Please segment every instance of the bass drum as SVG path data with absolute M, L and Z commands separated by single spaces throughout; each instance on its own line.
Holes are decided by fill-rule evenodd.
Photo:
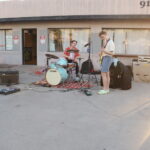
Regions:
M 46 74 L 46 78 L 47 82 L 51 85 L 55 85 L 53 86 L 58 85 L 66 80 L 68 77 L 67 71 L 63 68 L 59 67 L 61 68 L 53 69 L 49 69 Z

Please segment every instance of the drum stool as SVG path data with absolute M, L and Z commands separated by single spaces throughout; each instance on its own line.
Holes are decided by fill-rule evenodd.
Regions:
M 68 63 L 67 69 L 68 75 L 69 73 L 68 81 L 73 81 L 74 77 L 74 72 L 76 68 L 76 64 L 74 63 Z

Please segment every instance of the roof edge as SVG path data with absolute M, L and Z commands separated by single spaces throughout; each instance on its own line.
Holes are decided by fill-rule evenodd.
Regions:
M 76 15 L 60 16 L 45 16 L 29 17 L 24 17 L 8 18 L 0 18 L 0 23 L 17 22 L 25 22 L 29 21 L 27 22 L 40 21 L 65 21 L 82 20 L 106 20 L 113 19 L 118 20 L 137 19 L 150 19 L 150 15 L 143 15 L 139 14 L 141 15 Z

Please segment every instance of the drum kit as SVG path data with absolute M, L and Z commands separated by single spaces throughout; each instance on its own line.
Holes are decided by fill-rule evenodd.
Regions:
M 64 58 L 60 58 L 54 55 L 50 54 L 45 54 L 45 55 L 47 58 L 47 66 L 46 77 L 45 75 L 46 79 L 46 80 L 50 85 L 55 86 L 60 84 L 66 82 L 72 73 L 72 71 L 76 66 L 76 64 L 74 63 L 68 63 L 68 61 Z M 84 89 L 81 85 L 80 91 L 84 92 L 87 96 L 91 96 L 92 94 L 92 93 L 89 89 L 85 88 Z M 72 49 L 73 50 L 69 50 L 70 54 L 71 54 L 70 57 L 74 58 L 74 54 L 80 50 L 76 50 Z M 49 66 L 49 59 L 59 59 L 55 62 L 52 62 Z M 80 57 L 79 59 L 78 57 L 79 61 L 79 65 L 80 67 L 81 59 L 84 59 Z M 90 51 L 89 53 L 89 59 L 90 57 Z M 78 81 L 79 82 L 82 80 L 80 79 Z M 77 80 L 75 81 L 77 82 Z M 82 86 L 82 83 L 81 84 Z
M 54 55 L 50 54 L 46 54 L 46 58 L 47 57 L 50 59 L 59 59 L 55 62 L 50 63 L 50 65 L 47 65 L 46 80 L 48 83 L 49 84 L 53 86 L 55 86 L 65 82 L 69 77 L 70 76 L 69 74 L 71 69 L 75 67 L 75 64 L 73 63 L 68 63 L 66 59 L 64 58 L 60 58 Z

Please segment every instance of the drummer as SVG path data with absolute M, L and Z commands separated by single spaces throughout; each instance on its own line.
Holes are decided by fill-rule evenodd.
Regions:
M 76 40 L 72 40 L 70 43 L 70 47 L 66 48 L 64 52 L 64 57 L 67 59 L 68 63 L 75 63 L 76 65 L 76 75 L 78 78 L 79 74 L 78 76 L 79 70 L 79 66 L 77 60 L 77 59 L 80 55 L 79 50 L 76 48 L 77 42 Z

